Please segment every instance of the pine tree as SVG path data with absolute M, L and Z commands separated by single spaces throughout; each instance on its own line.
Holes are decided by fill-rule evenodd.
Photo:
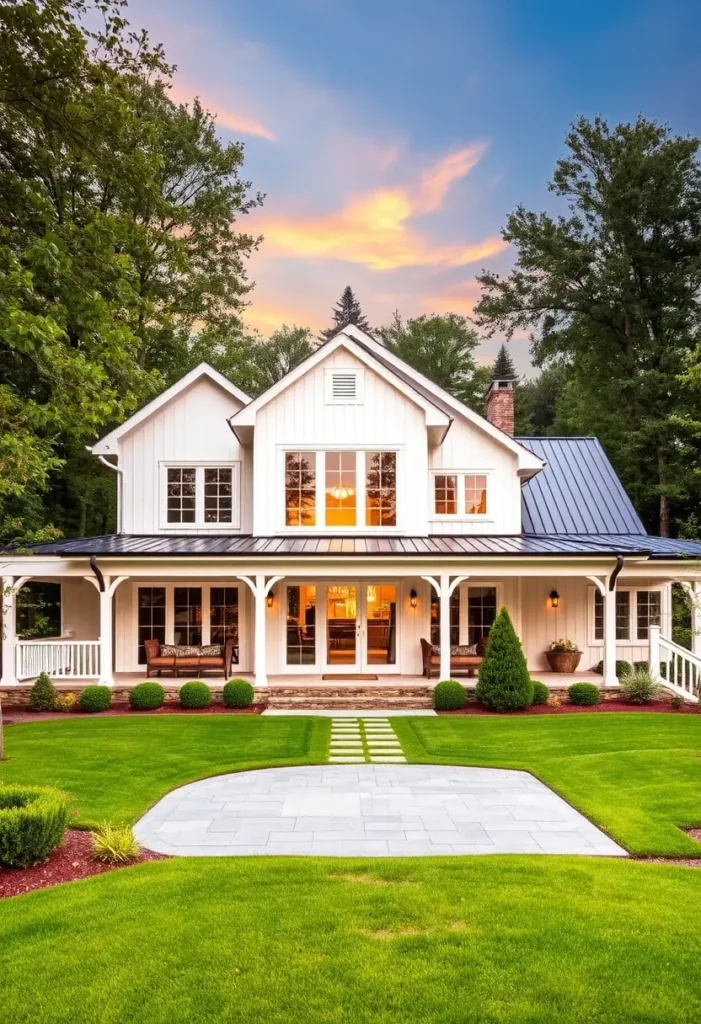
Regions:
M 523 709 L 532 703 L 534 688 L 520 642 L 506 608 L 502 607 L 490 630 L 488 643 L 479 672 L 476 694 L 478 701 L 487 707 L 499 711 Z
M 56 692 L 53 682 L 46 672 L 42 672 L 37 678 L 30 692 L 30 706 L 33 711 L 50 711 L 55 708 Z
M 370 327 L 357 299 L 350 286 L 346 286 L 333 312 L 333 325 L 321 333 L 320 337 L 324 341 L 328 341 L 345 327 L 352 324 L 369 333 Z
M 518 376 L 514 363 L 510 354 L 507 350 L 506 345 L 502 344 L 494 362 L 492 370 L 492 380 L 517 380 Z

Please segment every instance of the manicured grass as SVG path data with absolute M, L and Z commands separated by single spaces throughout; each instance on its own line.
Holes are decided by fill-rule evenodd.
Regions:
M 411 761 L 519 768 L 532 772 L 605 830 L 633 854 L 699 857 L 701 847 L 677 827 L 701 826 L 701 716 L 663 714 L 600 712 L 526 718 L 461 716 L 394 720 L 406 753 Z
M 77 824 L 93 824 L 108 820 L 114 823 L 134 821 L 170 789 L 205 776 L 256 767 L 325 762 L 331 725 L 327 719 L 294 717 L 264 719 L 259 716 L 206 715 L 166 716 L 135 715 L 122 717 L 78 718 L 6 727 L 6 761 L 0 764 L 0 781 L 56 785 L 73 795 L 80 813 Z
M 14 1024 L 87 1024 L 129 1021 L 133 1024 L 320 1024 L 525 1024 L 651 1024 L 690 1024 L 701 1019 L 701 988 L 698 983 L 698 923 L 701 918 L 701 873 L 692 869 L 588 859 L 511 856 L 369 861 L 260 858 L 177 860 L 150 864 L 5 901 L 0 912 L 0 969 L 3 1019 Z

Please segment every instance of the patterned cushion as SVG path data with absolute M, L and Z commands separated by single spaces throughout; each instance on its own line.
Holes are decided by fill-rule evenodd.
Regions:
M 435 645 L 431 645 L 431 652 L 433 656 L 439 656 L 440 654 L 440 650 L 439 646 Z
M 181 648 L 171 645 L 162 644 L 160 648 L 160 656 L 165 657 L 175 657 Z
M 212 644 L 210 645 L 206 645 L 199 648 L 199 655 L 205 657 L 219 657 L 223 656 L 223 645 L 219 644 Z
M 451 647 L 451 656 L 455 657 L 474 656 L 477 654 L 477 645 L 456 645 Z
M 161 655 L 165 657 L 197 657 L 200 653 L 200 648 L 196 646 L 178 645 L 163 645 L 161 648 Z

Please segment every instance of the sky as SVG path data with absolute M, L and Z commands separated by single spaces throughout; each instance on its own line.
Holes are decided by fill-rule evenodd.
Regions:
M 677 134 L 701 134 L 701 0 L 430 0 L 130 0 L 128 19 L 165 45 L 167 58 L 178 66 L 171 96 L 182 103 L 197 95 L 216 116 L 222 138 L 245 143 L 243 176 L 267 198 L 239 224 L 264 239 L 247 267 L 253 287 L 243 319 L 265 337 L 283 323 L 305 325 L 317 332 L 331 323 L 331 311 L 345 285 L 353 287 L 372 326 L 382 326 L 398 309 L 404 318 L 449 311 L 469 316 L 480 292 L 475 277 L 484 268 L 508 273 L 515 254 L 500 236 L 507 214 L 520 203 L 531 209 L 557 211 L 557 201 L 546 189 L 570 124 L 579 116 L 600 114 L 613 123 L 633 120 L 638 113 L 668 123 Z M 529 368 L 529 339 L 524 333 L 511 341 L 510 350 L 520 370 Z M 483 341 L 478 358 L 490 362 L 502 338 Z

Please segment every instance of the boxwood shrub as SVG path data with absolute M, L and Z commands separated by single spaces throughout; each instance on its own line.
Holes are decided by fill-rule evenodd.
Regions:
M 252 704 L 254 696 L 254 689 L 252 685 L 246 681 L 241 679 L 232 679 L 227 682 L 223 688 L 223 702 L 226 707 L 233 708 L 247 708 Z
M 479 673 L 476 691 L 477 699 L 485 706 L 497 711 L 520 710 L 531 705 L 533 698 L 533 686 L 520 642 L 506 608 L 502 606 L 490 630 L 488 642 Z
M 620 679 L 632 672 L 633 668 L 630 662 L 623 660 L 616 660 L 616 676 Z M 602 675 L 603 673 L 603 660 L 601 660 L 591 669 L 596 673 Z
M 162 707 L 165 701 L 165 691 L 163 686 L 156 682 L 145 681 L 133 687 L 129 694 L 129 702 L 132 709 L 137 710 L 154 710 Z
M 71 804 L 66 794 L 51 787 L 9 785 L 0 787 L 0 867 L 26 867 L 45 861 L 51 852 L 59 846 L 63 839 L 70 820 Z
M 54 710 L 56 699 L 56 690 L 52 680 L 46 672 L 42 672 L 35 681 L 30 692 L 30 706 L 33 711 L 49 711 Z
M 185 684 L 180 688 L 179 695 L 181 706 L 185 708 L 196 709 L 201 709 L 209 707 L 212 699 L 210 687 L 205 683 L 201 681 L 192 681 Z
M 78 703 L 80 711 L 87 712 L 100 712 L 108 710 L 112 701 L 112 691 L 108 686 L 100 685 L 92 685 L 86 687 L 80 694 Z
M 571 704 L 582 706 L 592 706 L 598 704 L 601 699 L 601 695 L 599 687 L 593 684 L 584 682 L 580 682 L 571 685 L 568 689 L 568 699 Z
M 467 699 L 467 692 L 465 687 L 455 680 L 445 680 L 438 683 L 434 689 L 433 696 L 434 708 L 437 710 L 459 710 L 465 707 Z
M 548 687 L 540 681 L 532 680 L 533 684 L 533 699 L 532 703 L 536 705 L 546 705 L 548 702 L 550 693 Z

